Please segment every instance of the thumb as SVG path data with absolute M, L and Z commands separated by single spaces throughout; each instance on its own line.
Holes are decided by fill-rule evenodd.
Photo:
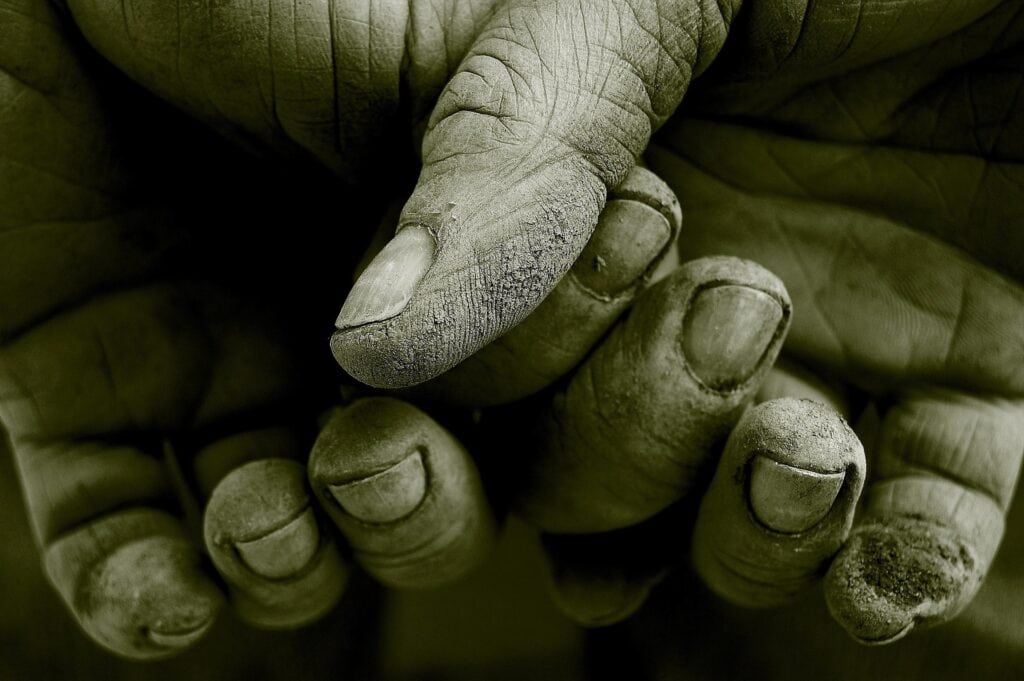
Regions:
M 524 319 L 546 296 L 582 251 L 597 221 L 608 189 L 624 179 L 656 128 L 675 110 L 694 72 L 704 68 L 720 48 L 738 2 L 627 0 L 512 0 L 494 14 L 439 97 L 422 143 L 423 168 L 413 194 L 404 208 L 397 233 L 357 281 L 339 315 L 331 345 L 338 362 L 355 378 L 379 387 L 398 387 L 419 383 L 445 371 Z

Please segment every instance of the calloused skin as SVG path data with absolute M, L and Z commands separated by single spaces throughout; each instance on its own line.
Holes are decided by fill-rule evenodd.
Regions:
M 303 457 L 314 412 L 326 404 L 335 376 L 320 360 L 326 320 L 340 306 L 349 271 L 387 198 L 361 190 L 346 196 L 308 164 L 313 159 L 347 181 L 381 177 L 379 165 L 426 128 L 421 157 L 425 168 L 405 219 L 423 219 L 454 203 L 462 222 L 444 216 L 436 238 L 450 245 L 401 313 L 347 337 L 348 368 L 381 385 L 412 382 L 394 368 L 414 366 L 413 380 L 436 375 L 521 321 L 568 269 L 587 241 L 607 192 L 624 178 L 654 129 L 668 120 L 646 158 L 682 199 L 688 219 L 683 259 L 724 252 L 754 259 L 780 275 L 795 305 L 786 354 L 884 406 L 886 441 L 868 459 L 893 493 L 868 496 L 874 516 L 915 515 L 978 535 L 977 562 L 984 567 L 996 545 L 1020 462 L 1024 293 L 1020 289 L 1017 169 L 1019 108 L 1006 89 L 1015 79 L 1016 3 L 862 3 L 817 3 L 804 22 L 805 3 L 778 4 L 771 10 L 710 3 L 566 5 L 423 3 L 363 17 L 341 3 L 253 15 L 239 6 L 123 9 L 119 2 L 69 2 L 84 37 L 122 72 L 265 157 L 290 161 L 254 166 L 136 89 L 83 45 L 65 15 L 36 0 L 5 1 L 0 58 L 11 105 L 4 110 L 3 419 L 12 437 L 38 538 L 47 549 L 51 577 L 77 610 L 79 573 L 103 556 L 75 544 L 75 529 L 132 507 L 165 507 L 178 482 L 153 469 L 154 455 L 186 459 L 184 478 L 207 495 L 229 470 L 258 455 Z M 156 648 L 132 638 L 152 620 L 91 632 L 125 655 L 161 655 L 192 642 L 219 596 L 193 573 L 187 557 L 158 588 L 197 595 L 195 609 L 162 618 L 158 601 L 148 616 L 163 625 Z M 111 528 L 111 537 L 174 537 L 169 551 L 181 559 L 184 539 L 156 512 Z M 117 620 L 116 596 L 102 589 L 88 607 Z M 669 121 L 693 73 L 707 70 L 724 42 L 727 48 Z M 952 493 L 970 501 L 951 511 L 930 501 Z M 963 598 L 925 620 L 950 617 L 972 593 Z M 894 631 L 855 631 L 861 638 L 888 638 Z M 86 483 L 63 485 L 74 465 Z M 511 279 L 523 295 L 498 296 Z M 208 461 L 189 473 L 190 455 Z M 119 461 L 120 479 L 103 459 Z

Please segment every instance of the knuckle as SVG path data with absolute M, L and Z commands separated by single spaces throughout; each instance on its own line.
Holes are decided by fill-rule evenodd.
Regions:
M 929 394 L 915 396 L 893 407 L 885 417 L 879 443 L 878 473 L 885 478 L 909 474 L 920 474 L 942 478 L 979 492 L 992 499 L 1004 510 L 1008 507 L 1020 469 L 1024 448 L 1024 406 L 1020 400 L 991 399 L 979 398 L 949 391 L 934 391 Z

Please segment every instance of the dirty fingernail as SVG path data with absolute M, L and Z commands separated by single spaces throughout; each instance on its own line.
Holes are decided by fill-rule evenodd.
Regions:
M 80 589 L 81 602 L 86 609 L 85 620 L 89 630 L 112 649 L 133 654 L 144 653 L 145 657 L 160 656 L 190 646 L 204 636 L 214 622 L 222 600 L 221 595 L 202 573 L 194 550 L 181 538 L 150 536 L 127 544 L 117 549 L 96 566 Z
M 370 263 L 354 285 L 340 312 L 335 324 L 338 331 L 388 319 L 397 315 L 405 308 L 423 277 L 434 262 L 436 246 L 434 237 L 426 227 L 419 225 L 410 225 L 401 229 Z
M 651 267 L 670 241 L 673 231 L 666 217 L 656 209 L 640 201 L 620 199 L 609 201 L 601 215 L 597 229 L 573 267 L 572 272 L 581 285 L 600 296 L 614 296 L 634 285 Z
M 965 543 L 955 530 L 930 521 L 911 517 L 896 517 L 870 521 L 855 530 L 830 568 L 825 581 L 826 602 L 833 617 L 859 642 L 870 645 L 886 644 L 903 637 L 919 623 L 933 623 L 946 620 L 957 614 L 977 588 L 983 573 L 975 551 Z
M 319 533 L 315 517 L 312 509 L 308 508 L 281 527 L 261 537 L 246 541 L 236 542 L 235 547 L 243 563 L 256 574 L 271 579 L 283 579 L 297 574 L 311 562 L 317 551 L 319 544 Z
M 803 469 L 781 463 L 763 455 L 756 455 L 751 462 L 749 494 L 749 502 L 754 515 L 760 523 L 772 530 L 788 534 L 796 534 L 812 528 L 827 515 L 839 494 L 846 472 L 822 473 Z
M 688 306 L 683 327 L 682 349 L 690 370 L 706 387 L 719 391 L 729 391 L 741 385 L 754 374 L 761 365 L 783 319 L 783 308 L 773 296 L 759 290 L 740 285 L 726 284 L 706 288 L 700 291 Z
M 426 475 L 421 451 L 417 450 L 404 459 L 387 469 L 369 476 L 341 484 L 328 485 L 328 490 L 346 512 L 360 520 L 371 523 L 389 523 L 401 519 L 416 509 L 426 495 Z

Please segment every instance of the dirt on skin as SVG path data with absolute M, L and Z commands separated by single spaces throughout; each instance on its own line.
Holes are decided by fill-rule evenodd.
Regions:
M 826 587 L 830 608 L 837 619 L 856 637 L 866 642 L 880 642 L 902 635 L 917 621 L 942 621 L 955 615 L 979 581 L 979 566 L 971 550 L 954 530 L 922 518 L 905 516 L 871 522 L 856 529 L 829 572 Z
M 918 531 L 901 532 L 912 522 L 923 525 L 920 521 L 899 520 L 880 532 L 865 533 L 862 537 L 861 561 L 860 566 L 864 583 L 893 602 L 907 608 L 915 607 L 925 600 L 938 601 L 947 599 L 962 587 L 965 576 L 972 571 L 974 562 L 966 548 L 926 527 L 924 532 Z

